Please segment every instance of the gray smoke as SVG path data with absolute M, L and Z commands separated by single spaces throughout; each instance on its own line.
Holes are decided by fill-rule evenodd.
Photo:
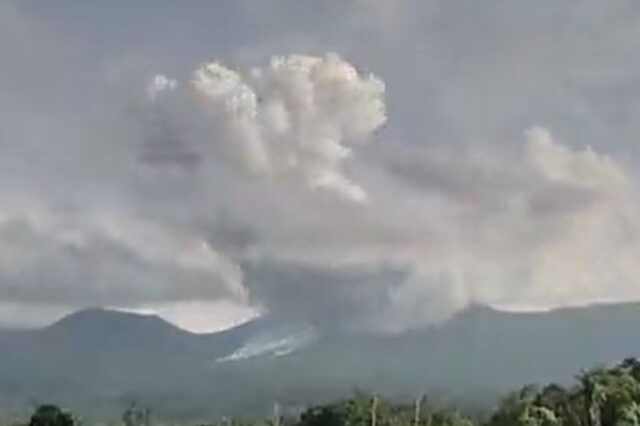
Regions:
M 640 229 L 636 149 L 640 103 L 637 95 L 640 6 L 631 0 L 611 4 L 590 0 L 577 5 L 569 0 L 549 2 L 397 1 L 372 0 L 296 2 L 144 2 L 134 10 L 128 5 L 19 2 L 8 0 L 0 8 L 0 323 L 43 322 L 70 310 L 95 305 L 159 312 L 194 330 L 218 327 L 262 312 L 323 327 L 395 332 L 445 320 L 474 302 L 510 309 L 540 309 L 597 302 L 640 299 Z M 121 13 L 129 17 L 116 29 L 105 17 Z

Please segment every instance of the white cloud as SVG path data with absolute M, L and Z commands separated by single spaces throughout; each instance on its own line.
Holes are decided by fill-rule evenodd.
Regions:
M 309 188 L 326 190 L 353 201 L 361 202 L 366 200 L 366 190 L 345 176 L 342 165 L 353 154 L 352 143 L 365 140 L 386 121 L 384 98 L 384 83 L 372 75 L 362 75 L 350 64 L 333 54 L 322 57 L 301 56 L 273 57 L 268 67 L 254 69 L 249 78 L 244 78 L 237 73 L 217 63 L 205 64 L 195 72 L 193 87 L 204 99 L 205 107 L 211 107 L 221 116 L 233 149 L 246 169 L 254 174 L 270 178 L 289 178 L 302 181 Z
M 372 328 L 379 331 L 393 332 L 444 320 L 473 303 L 510 308 L 544 309 L 601 302 L 636 300 L 640 298 L 639 270 L 634 261 L 640 254 L 640 206 L 628 172 L 612 158 L 600 155 L 592 149 L 576 150 L 560 143 L 544 128 L 528 130 L 518 158 L 493 157 L 493 163 L 459 156 L 454 148 L 447 156 L 447 167 L 438 167 L 425 174 L 424 186 L 406 194 L 398 190 L 390 194 L 378 191 L 369 209 L 358 213 L 358 222 L 350 222 L 349 215 L 337 216 L 306 229 L 306 243 L 293 237 L 276 246 L 264 241 L 264 256 L 242 267 L 247 270 L 251 296 L 279 314 L 333 327 Z M 416 154 L 416 165 L 406 164 L 404 168 L 430 168 L 434 165 Z M 396 181 L 389 184 L 396 188 L 403 183 Z M 290 295 L 284 300 L 279 299 L 282 294 Z
M 547 129 L 535 128 L 527 132 L 523 156 L 515 165 L 515 169 L 496 169 L 510 184 L 501 188 L 500 196 L 506 201 L 499 207 L 495 205 L 493 180 L 485 180 L 491 187 L 482 189 L 482 181 L 476 183 L 480 197 L 464 207 L 467 212 L 449 222 L 458 238 L 441 243 L 442 257 L 436 264 L 424 259 L 414 259 L 420 284 L 410 281 L 393 295 L 398 298 L 404 291 L 411 295 L 404 302 L 416 303 L 415 291 L 425 292 L 423 301 L 441 300 L 433 306 L 436 312 L 448 305 L 454 310 L 473 302 L 509 306 L 526 306 L 539 309 L 602 302 L 637 300 L 640 296 L 639 270 L 633 261 L 640 253 L 640 205 L 630 177 L 623 167 L 607 156 L 601 156 L 592 149 L 574 150 L 556 141 Z M 435 291 L 428 291 L 434 272 L 443 274 Z M 420 309 L 404 317 L 408 322 L 419 317 Z M 483 192 L 491 194 L 491 198 L 484 200 Z
M 26 211 L 4 212 L 0 225 L 0 298 L 5 302 L 26 303 L 65 307 L 81 305 L 90 306 L 134 306 L 151 302 L 161 303 L 165 302 L 227 299 L 242 303 L 247 300 L 242 281 L 242 273 L 234 263 L 213 250 L 202 238 L 149 222 L 106 212 L 84 212 L 80 215 L 62 215 L 48 210 L 31 209 Z
M 611 159 L 605 156 L 600 156 L 590 147 L 581 152 L 575 152 L 564 146 L 554 141 L 550 133 L 545 128 L 533 128 L 527 132 L 527 154 L 532 166 L 543 176 L 550 181 L 588 188 L 598 191 L 609 193 L 617 193 L 629 191 L 629 182 L 624 170 Z
M 548 2 L 423 2 L 368 0 L 299 3 L 284 10 L 278 2 L 212 2 L 184 8 L 158 0 L 157 6 L 115 28 L 103 18 L 112 6 L 107 2 L 52 14 L 41 5 L 23 6 L 21 2 L 2 2 L 0 92 L 0 318 L 24 310 L 24 320 L 35 321 L 30 305 L 49 318 L 60 310 L 97 304 L 158 311 L 198 330 L 265 309 L 288 319 L 330 327 L 369 328 L 391 332 L 442 320 L 471 303 L 542 308 L 609 300 L 640 300 L 637 264 L 640 234 L 636 165 L 637 111 L 638 4 L 624 0 L 615 5 L 589 0 L 577 7 L 571 0 Z M 272 52 L 308 52 L 277 57 L 257 68 Z M 537 128 L 519 135 L 532 122 L 542 122 L 555 132 Z M 222 59 L 196 67 L 206 53 Z M 316 55 L 329 49 L 342 55 Z
M 599 155 L 590 148 L 583 151 L 573 151 L 554 141 L 549 133 L 541 129 L 536 129 L 528 133 L 528 155 L 533 167 L 542 177 L 550 182 L 588 189 L 595 192 L 597 198 L 584 208 L 555 218 L 557 235 L 533 252 L 528 295 L 530 303 L 557 306 L 603 301 L 637 299 L 640 295 L 639 267 L 631 260 L 640 256 L 640 202 L 627 172 L 611 158 Z
M 147 95 L 152 101 L 156 101 L 161 93 L 166 92 L 170 92 L 176 90 L 177 86 L 177 81 L 173 79 L 170 79 L 164 75 L 158 74 L 149 82 L 147 89 Z

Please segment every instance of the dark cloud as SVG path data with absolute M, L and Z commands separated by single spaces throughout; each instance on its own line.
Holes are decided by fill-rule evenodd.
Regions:
M 290 321 L 298 321 L 322 328 L 345 329 L 356 327 L 366 327 L 368 318 L 385 308 L 389 302 L 389 291 L 407 279 L 407 270 L 389 265 L 361 264 L 351 265 L 309 264 L 271 259 L 262 259 L 244 264 L 252 301 L 269 309 L 274 316 Z

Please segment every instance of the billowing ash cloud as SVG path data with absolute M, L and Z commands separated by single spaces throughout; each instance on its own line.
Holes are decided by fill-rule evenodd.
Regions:
M 592 202 L 570 211 L 561 208 L 550 223 L 543 223 L 548 233 L 551 224 L 557 229 L 558 235 L 551 237 L 533 253 L 535 262 L 530 267 L 528 292 L 532 303 L 556 305 L 637 298 L 640 287 L 636 277 L 639 271 L 633 260 L 640 254 L 640 207 L 636 191 L 627 172 L 611 158 L 597 154 L 590 148 L 580 151 L 573 151 L 553 140 L 549 133 L 541 129 L 534 129 L 528 133 L 527 154 L 532 168 L 551 186 L 564 186 L 575 191 L 589 191 L 592 195 Z
M 200 115 L 200 120 L 214 122 L 212 132 L 203 136 L 210 139 L 209 144 L 220 144 L 243 170 L 256 176 L 272 179 L 288 179 L 300 181 L 309 188 L 329 191 L 348 200 L 359 202 L 366 201 L 366 190 L 348 178 L 343 171 L 343 165 L 353 154 L 352 145 L 364 141 L 386 121 L 384 97 L 385 88 L 382 81 L 371 75 L 363 75 L 352 65 L 332 53 L 322 57 L 300 56 L 274 57 L 266 68 L 254 68 L 248 78 L 216 62 L 204 64 L 196 70 L 189 87 L 200 104 L 193 106 Z M 173 92 L 178 82 L 158 74 L 149 84 L 148 95 L 154 102 L 164 92 Z
M 468 158 L 463 161 L 452 152 L 447 158 L 448 166 L 438 165 L 437 154 L 430 155 L 432 163 L 417 155 L 396 160 L 403 162 L 402 170 L 424 169 L 425 181 L 418 182 L 420 171 L 414 171 L 408 178 L 419 197 L 379 192 L 372 199 L 372 209 L 361 213 L 359 224 L 349 223 L 348 215 L 332 218 L 330 226 L 335 233 L 323 238 L 320 230 L 316 233 L 307 228 L 307 244 L 295 238 L 269 249 L 269 255 L 245 267 L 251 296 L 279 314 L 331 327 L 366 328 L 392 332 L 444 320 L 473 302 L 513 309 L 543 309 L 568 305 L 637 298 L 640 294 L 634 258 L 640 254 L 640 206 L 626 170 L 611 158 L 600 155 L 590 148 L 576 151 L 557 141 L 543 127 L 526 131 L 516 158 Z
M 604 194 L 623 194 L 630 189 L 627 175 L 621 167 L 609 158 L 600 156 L 589 147 L 581 152 L 574 152 L 562 145 L 555 142 L 549 132 L 542 128 L 535 128 L 527 131 L 527 155 L 530 163 L 535 170 L 548 181 L 575 187 L 589 189 Z
M 0 226 L 0 323 L 35 323 L 84 306 L 103 305 L 159 313 L 195 329 L 214 328 L 265 311 L 284 321 L 320 328 L 395 332 L 443 321 L 475 302 L 515 309 L 540 309 L 605 301 L 640 300 L 640 213 L 636 152 L 638 100 L 638 3 L 626 0 L 612 4 L 589 0 L 577 7 L 572 0 L 548 2 L 422 2 L 370 0 L 301 2 L 285 9 L 278 1 L 190 3 L 179 7 L 167 0 L 159 0 L 116 30 L 107 21 L 112 4 L 68 5 L 55 13 L 39 3 L 8 0 L 0 4 Z M 274 52 L 302 52 L 273 57 Z
M 236 265 L 213 250 L 205 240 L 194 238 L 154 224 L 129 218 L 95 212 L 89 216 L 71 217 L 33 209 L 27 212 L 4 213 L 0 221 L 0 292 L 4 302 L 17 302 L 43 305 L 136 306 L 145 304 L 228 298 L 242 303 L 246 296 L 242 283 L 242 274 Z

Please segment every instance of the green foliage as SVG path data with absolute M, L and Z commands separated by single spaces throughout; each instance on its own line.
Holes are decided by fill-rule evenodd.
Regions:
M 571 388 L 565 389 L 557 385 L 550 385 L 542 389 L 531 386 L 525 387 L 520 391 L 509 396 L 501 405 L 488 422 L 488 426 L 525 425 L 546 426 L 560 425 L 565 426 L 627 426 L 640 425 L 640 363 L 634 359 L 627 359 L 617 366 L 607 369 L 600 368 L 581 373 L 577 379 L 577 384 Z
M 473 424 L 469 419 L 456 412 L 451 412 L 444 410 L 437 411 L 428 406 L 411 404 L 397 404 L 371 397 L 360 397 L 332 404 L 310 408 L 301 414 L 300 419 L 297 426 L 370 426 L 374 425 L 379 426 L 469 426 Z M 417 407 L 421 408 L 418 412 Z
M 36 409 L 30 420 L 29 426 L 74 426 L 76 422 L 71 414 L 54 405 L 42 405 Z
M 543 387 L 528 385 L 510 395 L 503 401 L 484 426 L 640 426 L 640 361 L 633 359 L 627 359 L 618 365 L 607 369 L 600 368 L 580 373 L 574 386 L 567 388 L 553 383 Z M 359 398 L 313 408 L 302 414 L 298 426 L 404 426 L 465 426 L 474 424 L 470 419 L 454 412 L 436 411 L 427 406 L 418 414 L 417 405 L 392 404 L 385 402 L 373 403 L 372 398 Z M 375 424 L 373 418 L 375 412 Z
M 272 420 L 244 421 L 233 419 L 225 419 L 217 426 L 439 426 L 640 426 L 640 360 L 628 359 L 611 368 L 598 368 L 580 373 L 574 385 L 567 388 L 553 383 L 543 387 L 528 385 L 504 399 L 486 422 L 474 421 L 456 411 L 435 409 L 422 398 L 406 405 L 384 400 L 360 392 L 350 399 L 313 407 L 301 413 L 297 420 L 283 421 L 278 412 Z M 42 405 L 32 416 L 28 426 L 76 426 L 78 422 L 73 416 L 54 405 Z M 122 419 L 123 426 L 149 426 L 151 422 L 148 410 L 132 405 L 124 412 Z

